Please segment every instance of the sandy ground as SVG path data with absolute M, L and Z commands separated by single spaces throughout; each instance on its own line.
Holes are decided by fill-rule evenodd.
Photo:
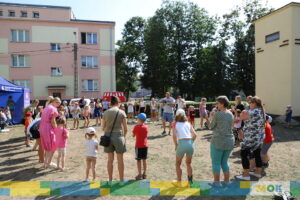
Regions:
M 25 147 L 24 142 L 23 126 L 16 126 L 6 133 L 0 133 L 0 181 L 30 181 L 80 181 L 84 180 L 85 162 L 85 139 L 84 137 L 85 129 L 71 130 L 67 148 L 66 164 L 67 170 L 63 172 L 51 169 L 43 169 L 41 164 L 38 163 L 37 152 Z M 269 152 L 271 157 L 270 166 L 265 172 L 265 176 L 260 179 L 262 181 L 283 181 L 300 180 L 300 147 L 300 131 L 298 127 L 286 129 L 282 124 L 278 123 L 273 127 L 276 140 Z M 161 122 L 160 123 L 148 124 L 149 128 L 149 134 L 148 141 L 149 145 L 148 158 L 148 180 L 163 181 L 171 181 L 176 179 L 175 166 L 175 151 L 171 136 L 162 136 Z M 196 120 L 197 138 L 195 145 L 195 151 L 193 159 L 194 180 L 208 181 L 212 180 L 211 164 L 209 146 L 209 140 L 211 137 L 211 131 L 207 130 L 198 130 L 199 122 Z M 126 138 L 127 151 L 124 155 L 125 167 L 125 177 L 129 180 L 133 180 L 137 173 L 134 151 L 135 140 L 131 133 L 134 125 L 129 125 L 129 132 Z M 97 161 L 97 180 L 102 181 L 108 180 L 106 168 L 107 156 L 103 151 L 103 147 L 99 147 L 99 153 Z M 240 174 L 242 170 L 239 148 L 235 148 L 229 160 L 231 171 L 231 176 L 234 181 L 234 175 Z M 118 180 L 117 164 L 115 159 L 114 176 L 114 180 Z M 100 127 L 96 127 L 98 138 L 103 134 Z M 183 162 L 183 180 L 186 180 L 186 169 Z M 160 199 L 171 199 L 167 197 L 154 197 Z M 135 197 L 122 197 L 125 199 L 135 199 Z M 91 125 L 95 123 L 93 119 Z M 80 125 L 84 124 L 81 120 Z M 68 125 L 71 126 L 71 120 Z M 138 200 L 142 197 L 136 197 Z M 56 162 L 56 154 L 54 160 Z M 179 197 L 175 199 L 183 199 Z M 249 197 L 246 199 L 253 199 Z

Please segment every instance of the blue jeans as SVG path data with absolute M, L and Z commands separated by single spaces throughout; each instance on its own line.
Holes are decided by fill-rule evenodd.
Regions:
M 229 169 L 228 160 L 232 150 L 233 149 L 229 150 L 221 150 L 216 148 L 214 144 L 211 144 L 210 147 L 210 151 L 212 163 L 212 168 L 213 174 L 220 174 L 221 167 L 224 173 L 229 172 Z

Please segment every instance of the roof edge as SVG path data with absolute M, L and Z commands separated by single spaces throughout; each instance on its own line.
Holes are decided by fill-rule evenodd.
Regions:
M 65 6 L 56 6 L 50 5 L 34 4 L 26 4 L 16 3 L 0 2 L 0 7 L 1 5 L 4 6 L 9 6 L 24 7 L 42 8 L 58 9 L 62 9 L 71 10 L 71 7 Z
M 288 7 L 291 6 L 295 5 L 300 6 L 300 2 L 291 2 L 287 4 L 269 13 L 257 19 L 252 21 L 252 23 L 254 23 L 263 18 L 268 16 L 272 14 Z
M 92 20 L 77 19 L 72 19 L 69 21 L 78 22 L 88 22 L 97 23 L 101 23 L 104 24 L 102 23 L 109 24 L 116 24 L 116 22 L 112 21 L 106 21 Z

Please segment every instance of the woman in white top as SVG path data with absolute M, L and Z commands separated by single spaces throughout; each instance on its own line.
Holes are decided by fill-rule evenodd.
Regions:
M 154 122 L 155 120 L 158 121 L 157 116 L 157 103 L 154 98 L 151 98 L 150 106 L 151 110 L 151 121 Z
M 173 140 L 175 145 L 176 155 L 176 166 L 177 180 L 180 184 L 182 173 L 181 164 L 184 156 L 186 153 L 186 160 L 188 179 L 191 183 L 193 181 L 192 168 L 191 166 L 192 158 L 194 151 L 194 140 L 196 139 L 196 135 L 195 131 L 189 122 L 183 109 L 178 109 L 176 113 L 175 120 L 175 124 L 173 128 Z
M 129 99 L 127 103 L 127 106 L 128 120 L 132 119 L 131 120 L 132 123 L 134 119 L 134 105 L 135 103 L 134 99 L 130 98 Z
M 143 97 L 142 99 L 141 97 L 140 103 L 139 101 L 140 106 L 139 109 L 139 113 L 145 113 L 146 111 L 146 102 Z

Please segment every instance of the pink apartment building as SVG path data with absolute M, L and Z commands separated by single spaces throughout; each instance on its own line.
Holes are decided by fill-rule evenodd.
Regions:
M 36 99 L 45 100 L 49 95 L 61 97 L 63 99 L 69 99 L 82 96 L 93 98 L 102 96 L 104 92 L 115 91 L 115 60 L 114 35 L 115 22 L 105 21 L 80 20 L 75 18 L 70 7 L 7 3 L 0 2 L 0 76 L 18 85 L 28 87 L 31 91 L 31 99 Z

